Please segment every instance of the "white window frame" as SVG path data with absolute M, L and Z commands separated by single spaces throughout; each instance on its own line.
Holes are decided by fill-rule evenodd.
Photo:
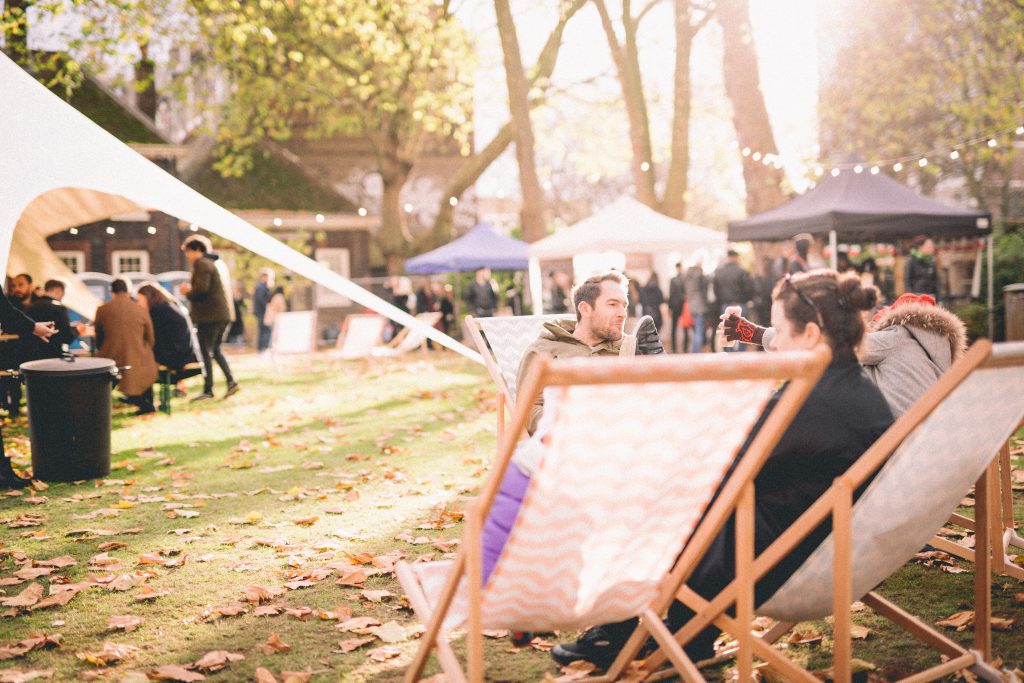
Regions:
M 112 275 L 117 276 L 124 273 L 135 272 L 147 273 L 150 272 L 149 266 L 150 264 L 150 255 L 148 251 L 144 250 L 113 250 L 111 253 L 111 269 Z M 140 269 L 137 271 L 121 271 L 120 258 L 138 258 L 140 263 Z
M 55 250 L 54 253 L 58 259 L 65 263 L 75 275 L 85 272 L 85 252 L 78 250 Z M 64 260 L 74 260 L 74 267 L 67 264 Z
M 351 270 L 351 251 L 347 248 L 325 247 L 315 249 L 314 258 L 319 264 L 349 279 Z M 315 287 L 315 308 L 347 307 L 351 305 L 351 300 L 319 284 Z

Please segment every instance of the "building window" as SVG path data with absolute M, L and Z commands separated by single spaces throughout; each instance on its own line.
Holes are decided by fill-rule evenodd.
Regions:
M 85 253 L 82 251 L 61 251 L 59 250 L 54 252 L 57 257 L 72 273 L 77 274 L 81 273 L 85 271 Z
M 350 277 L 350 250 L 343 248 L 318 248 L 315 252 L 315 260 L 322 265 L 346 278 Z M 351 305 L 351 300 L 321 285 L 316 285 L 316 308 L 344 307 Z
M 116 250 L 112 252 L 112 274 L 115 276 L 126 273 L 149 273 L 149 253 L 144 250 Z

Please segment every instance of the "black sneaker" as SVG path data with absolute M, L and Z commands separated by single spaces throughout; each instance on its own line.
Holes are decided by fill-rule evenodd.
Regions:
M 616 639 L 602 627 L 598 626 L 587 630 L 573 643 L 561 643 L 554 646 L 551 651 L 552 658 L 560 665 L 565 666 L 577 661 L 587 661 L 603 669 L 609 668 L 625 644 L 625 640 Z
M 18 489 L 27 487 L 31 484 L 31 480 L 17 475 L 12 468 L 9 460 L 5 458 L 0 458 L 0 489 Z
M 198 402 L 213 399 L 214 395 L 210 392 L 204 392 L 190 399 L 190 402 Z
M 224 397 L 225 399 L 239 392 L 240 388 L 239 384 L 236 382 L 228 385 L 226 393 Z

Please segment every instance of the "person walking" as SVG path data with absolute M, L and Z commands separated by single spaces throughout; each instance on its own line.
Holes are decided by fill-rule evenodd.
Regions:
M 677 336 L 680 332 L 680 322 L 686 302 L 685 274 L 682 262 L 676 264 L 676 274 L 670 281 L 668 303 L 671 318 L 670 353 L 677 353 L 681 350 L 677 345 Z M 683 343 L 685 347 L 685 335 L 683 335 Z
M 132 300 L 128 292 L 128 281 L 119 277 L 111 285 L 111 300 L 97 309 L 94 325 L 98 347 L 98 356 L 112 359 L 120 366 L 127 366 L 117 388 L 126 396 L 126 402 L 138 408 L 137 415 L 155 412 L 152 387 L 157 378 L 158 369 L 153 350 L 155 336 L 151 320 L 145 308 Z
M 661 331 L 663 319 L 661 311 L 661 307 L 664 302 L 664 297 L 658 281 L 657 273 L 652 272 L 647 282 L 640 290 L 640 300 L 642 315 L 650 315 L 652 318 L 656 327 Z
M 271 268 L 261 268 L 259 272 L 259 281 L 255 287 L 252 299 L 252 309 L 258 325 L 257 348 L 258 352 L 263 352 L 269 349 L 271 341 L 271 327 L 263 322 L 267 304 L 270 300 L 274 286 L 275 274 Z
M 233 375 L 221 348 L 224 332 L 231 319 L 230 305 L 216 262 L 217 256 L 209 253 L 209 248 L 204 240 L 192 237 L 183 244 L 185 254 L 192 267 L 191 283 L 182 283 L 181 290 L 192 304 L 192 318 L 195 323 L 205 372 L 203 392 L 191 400 L 196 401 L 213 399 L 213 362 L 215 361 L 224 374 L 227 384 L 226 399 L 238 392 L 240 388 Z
M 734 306 L 739 306 L 742 311 L 747 311 L 753 295 L 753 281 L 749 273 L 738 263 L 738 253 L 730 248 L 727 253 L 727 259 L 716 268 L 713 278 L 713 288 L 720 315 L 724 313 L 727 307 Z M 727 349 L 727 351 L 742 349 Z
M 464 299 L 470 314 L 477 318 L 484 317 L 492 317 L 498 303 L 497 286 L 491 276 L 491 272 L 489 268 L 484 267 L 477 270 L 473 281 L 466 290 Z
M 23 313 L 5 296 L 0 296 L 0 326 L 4 333 L 17 334 L 24 338 L 31 334 L 44 341 L 48 340 L 57 330 L 52 322 L 35 322 Z M 15 473 L 3 447 L 2 432 L 0 432 L 0 489 L 23 488 L 31 484 L 30 480 L 19 476 Z
M 685 280 L 686 299 L 693 322 L 693 334 L 690 351 L 697 354 L 702 351 L 705 341 L 706 317 L 708 310 L 708 282 L 704 272 L 702 262 L 698 260 L 687 269 Z

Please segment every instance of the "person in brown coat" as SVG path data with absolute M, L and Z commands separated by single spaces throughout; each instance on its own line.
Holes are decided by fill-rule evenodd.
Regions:
M 136 414 L 145 414 L 154 412 L 152 385 L 157 379 L 158 369 L 153 352 L 155 336 L 150 318 L 146 310 L 130 298 L 126 281 L 117 278 L 111 285 L 112 300 L 98 308 L 95 320 L 96 339 L 99 345 L 98 356 L 112 359 L 120 366 L 130 366 L 119 383 L 118 388 L 126 397 L 127 401 L 139 408 Z

